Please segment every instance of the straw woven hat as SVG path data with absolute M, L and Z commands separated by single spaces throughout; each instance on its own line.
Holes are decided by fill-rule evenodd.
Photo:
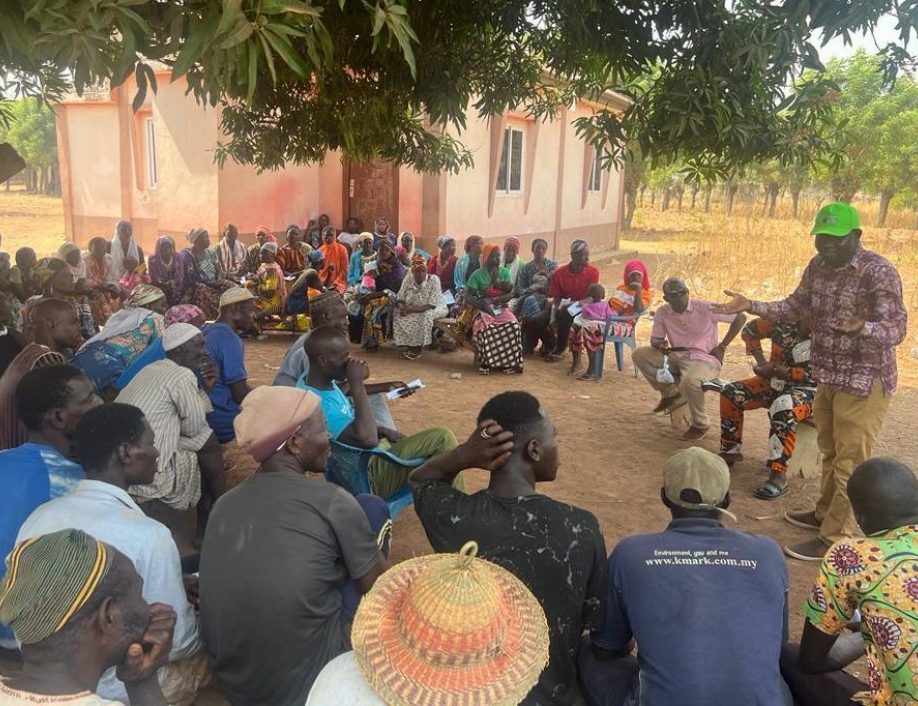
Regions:
M 467 542 L 458 555 L 428 555 L 403 562 L 381 576 L 368 594 L 363 597 L 353 622 L 352 645 L 368 685 L 388 704 L 396 706 L 509 706 L 518 704 L 531 690 L 548 661 L 549 632 L 544 612 L 532 593 L 511 573 L 491 562 L 476 558 L 477 543 Z

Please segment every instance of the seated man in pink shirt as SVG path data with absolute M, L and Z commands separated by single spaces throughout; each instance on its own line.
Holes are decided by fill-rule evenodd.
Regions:
M 653 412 L 668 413 L 687 403 L 691 414 L 691 425 L 683 437 L 687 440 L 696 440 L 704 437 L 711 423 L 705 409 L 702 381 L 718 377 L 726 348 L 739 333 L 745 322 L 745 315 L 726 315 L 714 313 L 711 302 L 698 299 L 690 300 L 689 290 L 682 279 L 670 278 L 662 285 L 665 304 L 655 312 L 650 346 L 640 347 L 633 352 L 633 361 L 654 389 L 661 393 L 661 400 Z M 718 326 L 720 322 L 729 323 L 730 327 L 723 339 L 719 341 Z M 664 365 L 668 371 L 672 381 L 665 381 Z

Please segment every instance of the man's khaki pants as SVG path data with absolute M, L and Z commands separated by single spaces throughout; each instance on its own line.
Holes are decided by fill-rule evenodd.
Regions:
M 658 390 L 664 397 L 674 396 L 678 391 L 686 398 L 691 415 L 693 427 L 705 429 L 710 426 L 710 421 L 705 409 L 705 394 L 701 387 L 702 381 L 719 377 L 721 365 L 705 361 L 674 355 L 668 356 L 668 368 L 676 380 L 676 384 L 663 384 L 657 381 L 657 372 L 662 368 L 664 355 L 652 346 L 638 347 L 632 354 L 633 362 L 654 389 Z
M 870 457 L 888 408 L 891 396 L 884 393 L 881 382 L 877 379 L 868 397 L 861 397 L 818 385 L 814 403 L 813 415 L 817 433 L 818 444 L 822 457 L 821 495 L 815 510 L 816 519 L 821 523 L 819 539 L 828 545 L 857 533 L 857 525 L 847 492 L 848 481 L 855 467 Z

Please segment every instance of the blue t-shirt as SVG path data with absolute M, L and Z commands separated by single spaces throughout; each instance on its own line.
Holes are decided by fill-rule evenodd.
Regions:
M 54 498 L 69 494 L 79 481 L 83 480 L 85 475 L 81 466 L 66 458 L 52 447 L 31 443 L 27 443 L 18 447 L 0 452 L 0 583 L 6 572 L 5 558 L 13 548 L 20 528 L 31 513 L 40 505 Z M 0 638 L 10 640 L 13 636 L 12 631 L 0 624 Z
M 208 356 L 216 365 L 219 372 L 216 382 L 209 395 L 214 410 L 207 415 L 207 420 L 221 444 L 231 441 L 235 438 L 233 423 L 240 410 L 240 406 L 233 398 L 230 385 L 247 380 L 248 376 L 244 357 L 245 353 L 243 341 L 228 324 L 218 322 L 203 326 L 202 331 Z
M 298 388 L 308 390 L 320 396 L 322 409 L 325 416 L 328 430 L 333 439 L 337 439 L 340 435 L 356 418 L 355 410 L 349 398 L 341 391 L 336 382 L 332 381 L 332 390 L 321 390 L 305 385 L 305 375 L 296 383 Z
M 787 567 L 778 545 L 769 538 L 730 529 L 713 519 L 674 519 L 664 532 L 623 538 L 609 557 L 607 614 L 604 628 L 591 634 L 594 645 L 611 651 L 622 650 L 633 637 L 637 641 L 641 704 L 648 706 L 733 706 L 737 704 L 767 706 L 784 703 L 778 662 L 781 648 L 787 637 Z

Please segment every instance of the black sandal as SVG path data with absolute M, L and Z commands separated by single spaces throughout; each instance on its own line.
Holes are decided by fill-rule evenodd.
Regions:
M 753 492 L 756 498 L 767 500 L 774 500 L 786 494 L 790 491 L 789 485 L 782 486 L 783 488 L 772 480 L 768 480 Z

